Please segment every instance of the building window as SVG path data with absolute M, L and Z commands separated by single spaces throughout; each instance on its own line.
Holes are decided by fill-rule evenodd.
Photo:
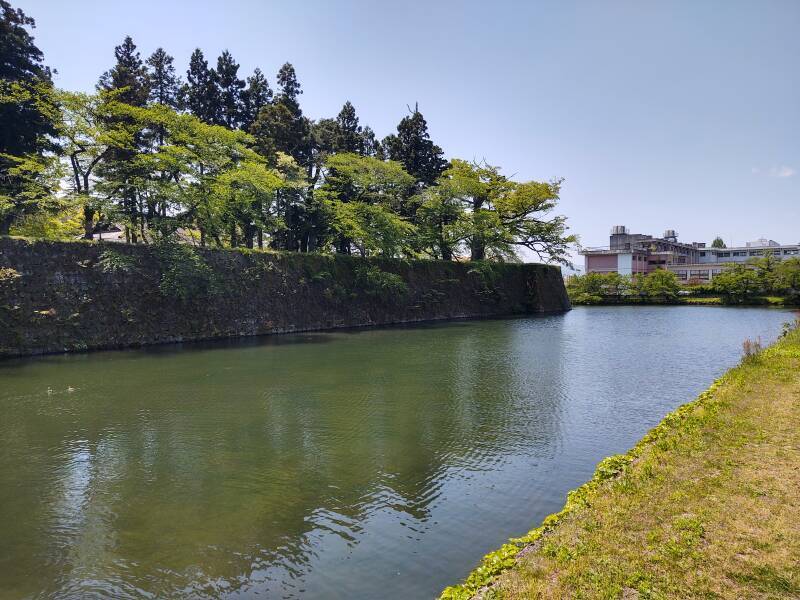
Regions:
M 751 256 L 759 256 L 763 254 L 763 252 L 761 251 L 750 251 L 749 254 Z
M 721 257 L 730 257 L 730 252 L 721 252 L 716 256 Z
M 702 257 L 705 257 L 706 256 L 706 252 L 701 252 L 698 254 Z
M 745 251 L 735 251 L 731 254 L 735 257 L 740 256 L 747 256 L 747 252 Z

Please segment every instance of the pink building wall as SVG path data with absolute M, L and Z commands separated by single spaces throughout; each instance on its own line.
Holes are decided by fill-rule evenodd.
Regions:
M 601 271 L 600 272 L 616 271 L 618 264 L 616 254 L 601 254 L 591 255 L 587 254 L 585 257 L 585 273 Z

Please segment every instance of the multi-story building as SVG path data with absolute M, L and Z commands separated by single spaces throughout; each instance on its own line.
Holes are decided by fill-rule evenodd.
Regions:
M 667 230 L 661 238 L 643 234 L 631 234 L 625 226 L 614 226 L 611 232 L 609 246 L 601 248 L 585 248 L 581 252 L 585 260 L 585 272 L 615 272 L 625 275 L 645 274 L 660 268 L 675 272 L 680 281 L 709 282 L 731 263 L 746 262 L 753 258 L 761 257 L 769 253 L 779 260 L 800 256 L 800 244 L 783 245 L 765 238 L 747 243 L 745 247 L 723 248 L 712 248 L 701 242 L 679 243 L 675 230 Z

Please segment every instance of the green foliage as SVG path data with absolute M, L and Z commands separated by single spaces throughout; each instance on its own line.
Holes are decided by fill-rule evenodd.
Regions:
M 359 289 L 369 296 L 381 299 L 386 302 L 390 302 L 403 297 L 408 293 L 408 287 L 405 281 L 400 275 L 382 270 L 378 265 L 358 265 L 355 270 L 356 278 L 356 283 Z
M 727 248 L 727 247 L 724 241 L 721 237 L 717 236 L 712 242 L 711 244 L 711 248 L 719 248 L 717 249 Z
M 177 76 L 173 58 L 161 47 L 144 61 L 130 36 L 114 49 L 114 64 L 100 77 L 96 94 L 55 91 L 28 29 L 34 22 L 2 0 L 0 60 L 0 117 L 0 236 L 12 228 L 49 239 L 79 235 L 74 216 L 81 218 L 84 238 L 92 239 L 98 223 L 121 225 L 128 243 L 152 243 L 164 235 L 198 240 L 200 245 L 261 247 L 307 252 L 327 252 L 408 258 L 423 256 L 452 260 L 468 254 L 474 259 L 518 260 L 517 250 L 527 247 L 545 260 L 568 263 L 567 248 L 577 238 L 568 234 L 564 217 L 548 215 L 556 206 L 561 182 L 514 182 L 489 165 L 445 160 L 443 150 L 431 141 L 425 117 L 415 108 L 380 145 L 371 129 L 361 124 L 352 103 L 346 101 L 336 118 L 308 119 L 300 106 L 302 89 L 293 66 L 288 62 L 279 69 L 275 96 L 259 68 L 245 82 L 231 53 L 224 50 L 212 69 L 199 48 L 191 55 L 184 85 Z
M 403 118 L 397 127 L 397 133 L 386 137 L 382 142 L 387 158 L 402 164 L 404 168 L 421 186 L 432 185 L 436 182 L 447 166 L 442 149 L 431 141 L 428 131 L 427 124 L 421 112 L 416 107 L 411 115 Z
M 662 269 L 658 269 L 646 275 L 643 280 L 642 287 L 644 292 L 649 299 L 657 301 L 668 302 L 672 302 L 677 299 L 680 288 L 676 274 Z
M 57 105 L 54 100 L 50 70 L 43 63 L 43 56 L 29 31 L 36 23 L 20 9 L 15 9 L 5 0 L 0 0 L 0 235 L 6 235 L 14 220 L 35 210 L 49 210 L 52 202 L 45 202 L 48 185 L 42 186 L 42 173 L 47 167 L 48 153 L 55 148 L 52 142 L 58 117 Z
M 787 295 L 787 303 L 796 304 L 800 304 L 800 258 L 790 258 L 782 261 L 776 269 L 777 280 L 775 287 Z
M 101 253 L 95 266 L 105 273 L 117 275 L 118 274 L 130 274 L 135 272 L 138 268 L 138 261 L 136 257 L 130 254 L 127 254 L 116 249 L 108 248 Z
M 646 275 L 626 276 L 614 272 L 610 273 L 589 273 L 582 276 L 576 275 L 569 278 L 565 284 L 572 304 L 635 303 L 643 302 L 668 303 L 677 302 L 680 287 L 676 275 L 671 272 L 663 270 L 656 270 Z
M 725 302 L 729 304 L 739 304 L 744 303 L 756 296 L 762 291 L 762 281 L 755 269 L 750 266 L 741 264 L 734 264 L 719 274 L 715 276 L 712 283 L 714 289 L 717 293 L 721 294 Z
M 171 297 L 184 302 L 210 295 L 218 292 L 218 281 L 213 271 L 198 252 L 190 246 L 177 243 L 169 238 L 165 238 L 153 245 L 160 268 L 159 290 L 164 296 Z
M 568 249 L 578 238 L 568 233 L 564 216 L 547 216 L 555 208 L 559 195 L 561 181 L 543 182 L 515 182 L 502 175 L 498 167 L 454 159 L 435 186 L 422 192 L 417 198 L 421 238 L 426 248 L 431 248 L 434 256 L 446 259 L 468 250 L 473 261 L 488 258 L 499 260 L 515 260 L 518 248 L 527 248 L 543 259 L 569 265 Z
M 415 232 L 415 227 L 396 211 L 413 180 L 398 163 L 352 154 L 335 154 L 326 161 L 328 172 L 325 182 L 316 195 L 331 216 L 331 227 L 336 236 L 335 244 L 343 251 L 348 251 L 352 245 L 362 256 L 378 255 L 392 257 L 411 254 L 411 241 Z

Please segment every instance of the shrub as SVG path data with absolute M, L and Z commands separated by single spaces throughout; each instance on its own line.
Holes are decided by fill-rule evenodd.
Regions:
M 402 277 L 397 274 L 381 270 L 379 266 L 373 265 L 369 266 L 361 265 L 356 268 L 356 283 L 359 289 L 370 296 L 381 298 L 387 300 L 405 296 L 408 291 L 408 286 Z
M 160 269 L 159 291 L 165 296 L 172 297 L 185 302 L 193 298 L 205 296 L 216 293 L 218 285 L 217 279 L 213 271 L 195 249 L 190 246 L 178 243 L 168 238 L 164 238 L 155 244 L 154 248 Z
M 98 261 L 95 266 L 105 273 L 113 274 L 130 273 L 138 269 L 138 262 L 136 258 L 113 249 L 106 249 L 101 253 Z

